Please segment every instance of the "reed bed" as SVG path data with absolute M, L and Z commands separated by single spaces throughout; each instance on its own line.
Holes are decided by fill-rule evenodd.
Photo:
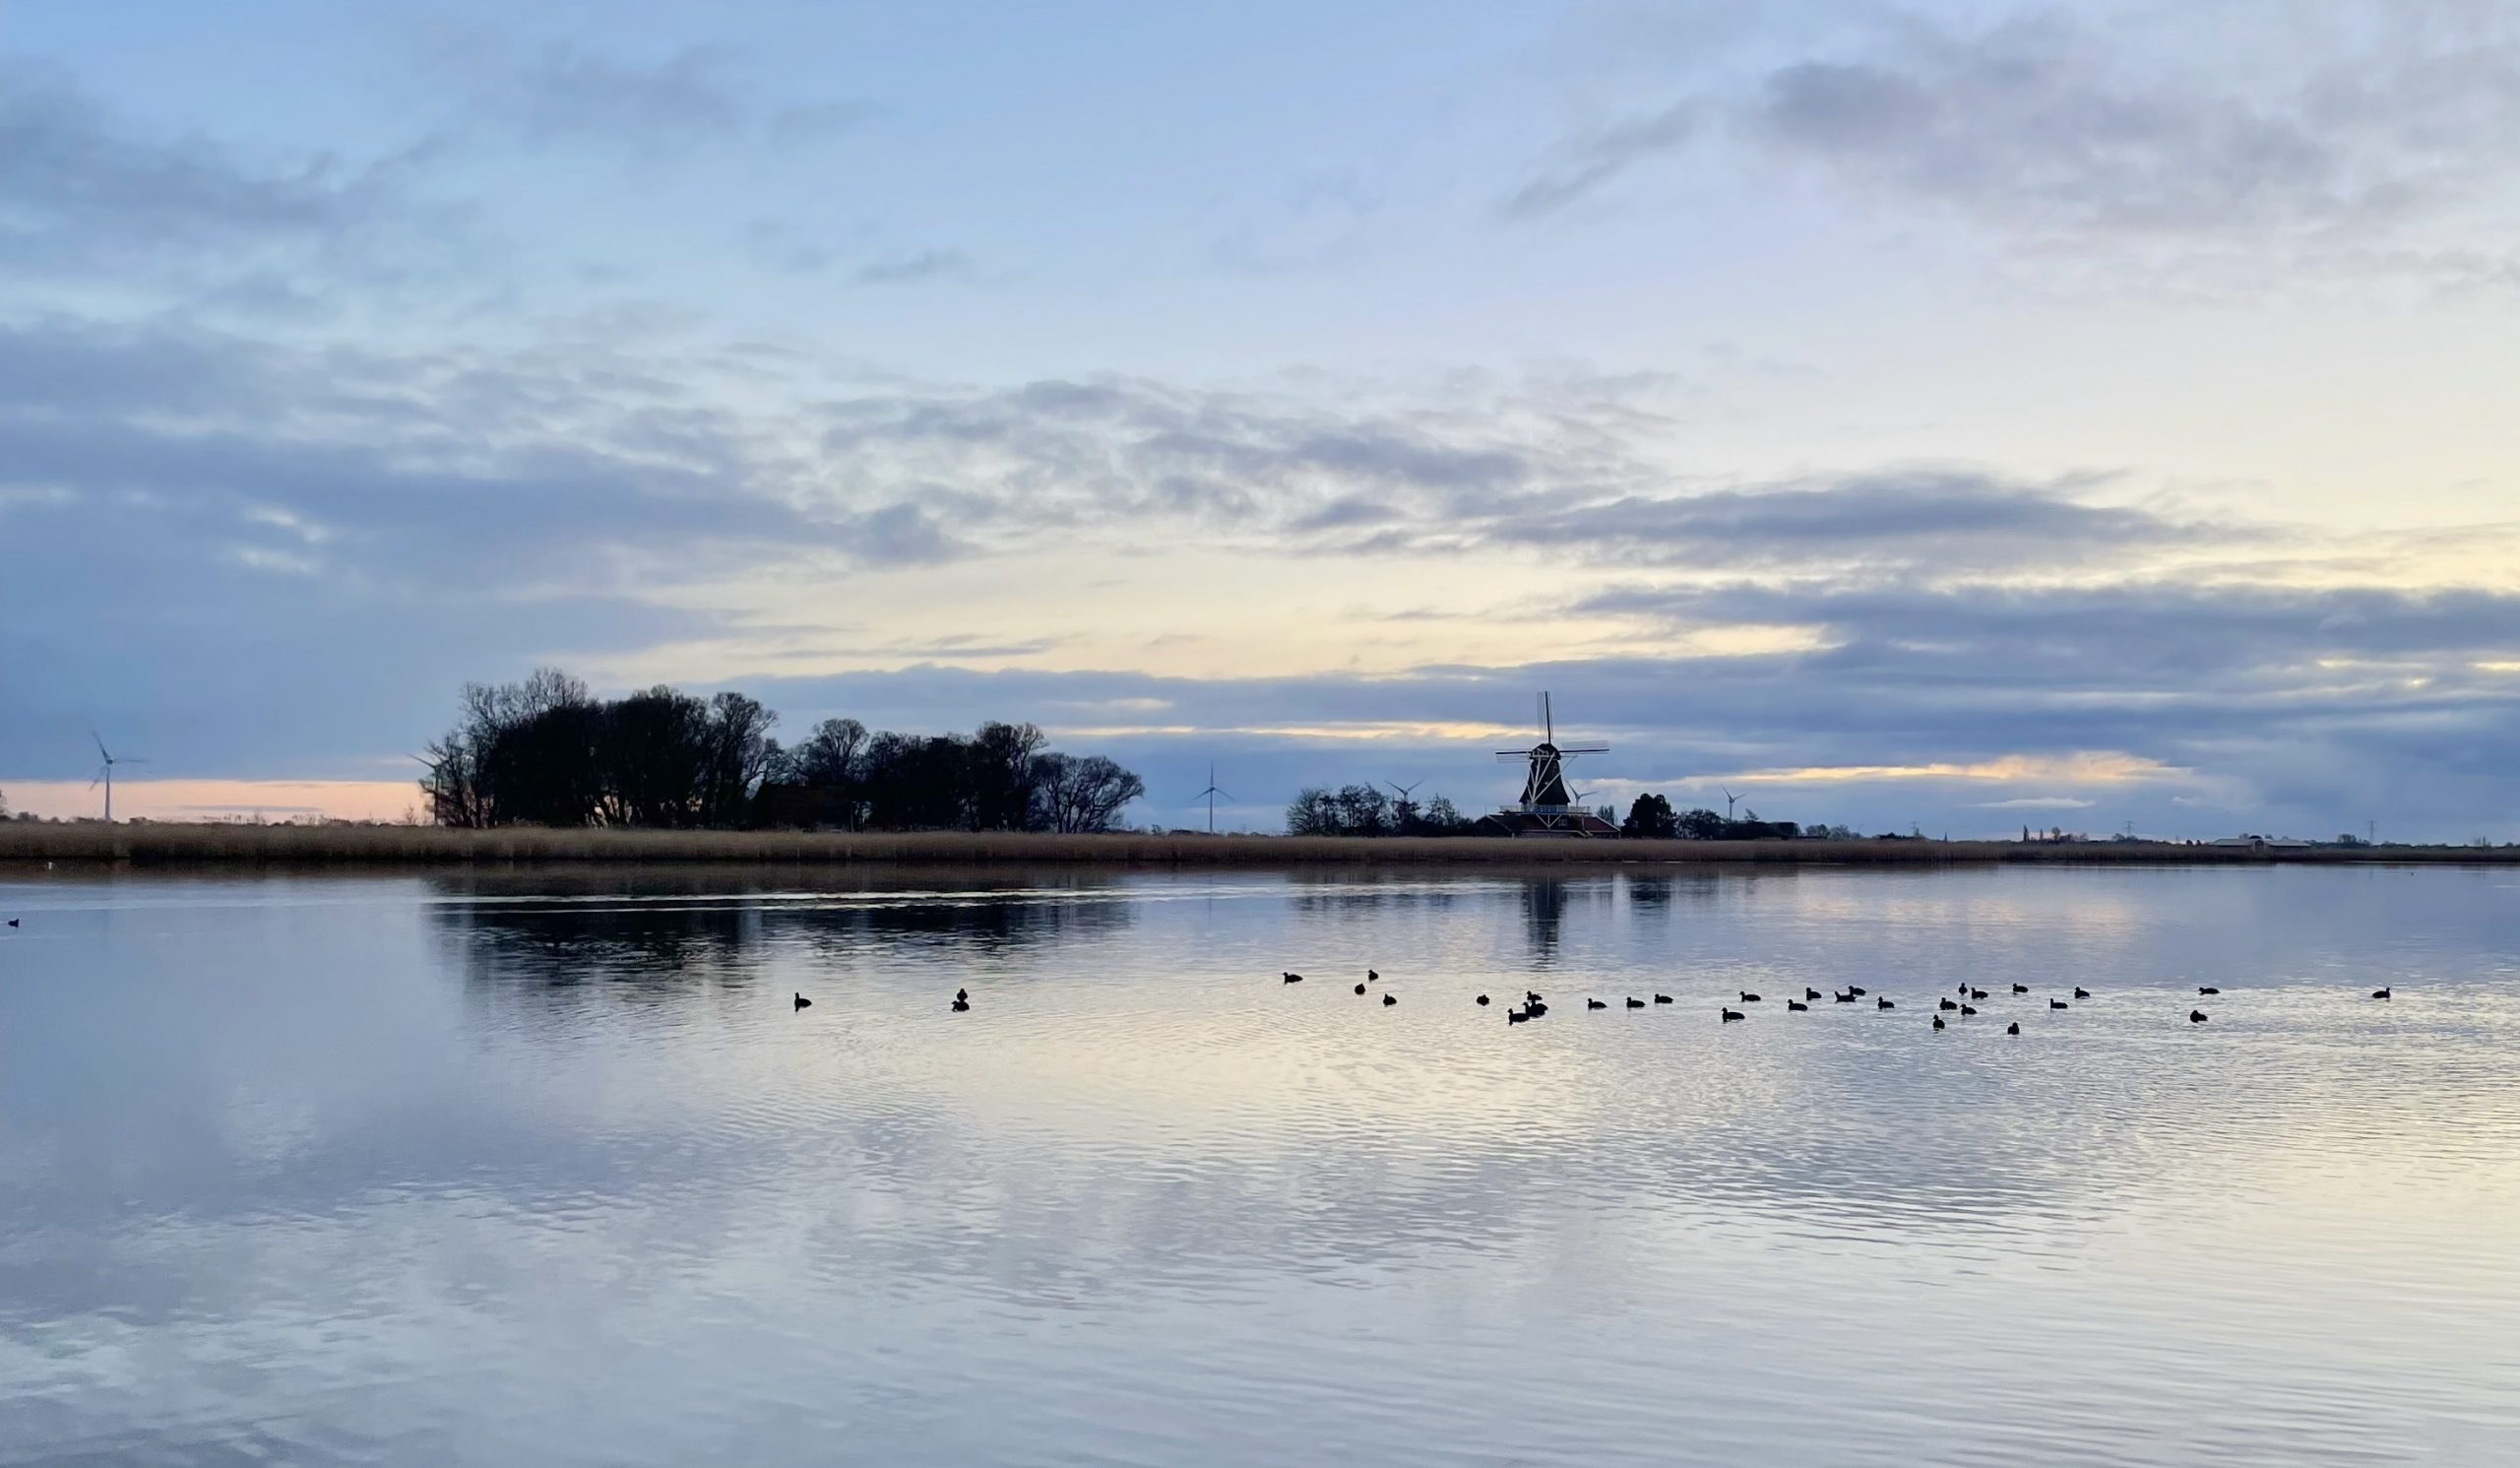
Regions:
M 1030 864 L 1068 863 L 1148 866 L 1274 866 L 1358 864 L 1597 865 L 1609 863 L 1790 864 L 1908 866 L 2011 862 L 2065 864 L 2466 863 L 2520 862 L 2520 849 L 2460 847 L 2321 848 L 2268 851 L 2164 843 L 2040 843 L 1897 840 L 1738 842 L 1441 838 L 1345 838 L 1148 834 L 1077 835 L 942 832 L 650 831 L 513 827 L 479 830 L 416 826 L 0 822 L 0 862 L 130 862 L 140 864 L 377 864 L 439 865 L 543 863 Z

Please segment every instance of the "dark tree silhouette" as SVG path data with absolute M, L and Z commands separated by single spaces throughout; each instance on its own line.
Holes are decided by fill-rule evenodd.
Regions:
M 1645 793 L 1637 797 L 1620 827 L 1622 835 L 1633 838 L 1662 839 L 1672 837 L 1677 832 L 1678 818 L 1667 798 L 1657 794 Z

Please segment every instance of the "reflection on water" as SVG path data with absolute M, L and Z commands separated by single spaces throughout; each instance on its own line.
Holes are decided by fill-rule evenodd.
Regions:
M 2520 1446 L 2520 895 L 2507 872 L 2363 870 L 1873 873 L 1805 870 L 1548 875 L 914 873 L 887 880 L 625 871 L 403 879 L 21 881 L 0 894 L 27 925 L 0 951 L 0 1462 L 1812 1463 L 2506 1462 Z M 1785 997 L 1853 982 L 1902 1002 L 1785 1013 Z M 1931 1033 L 1932 998 L 1966 980 L 1991 991 L 1985 1014 Z M 1471 1001 L 1531 987 L 1557 1006 L 1529 1027 Z M 1717 1004 L 1744 988 L 1767 995 L 1745 1024 L 1718 1025 Z M 2210 1025 L 2185 1022 L 2198 982 L 2221 987 Z M 2097 997 L 2057 1014 L 2045 996 L 2080 982 Z M 1370 964 L 1398 1005 L 1351 992 Z

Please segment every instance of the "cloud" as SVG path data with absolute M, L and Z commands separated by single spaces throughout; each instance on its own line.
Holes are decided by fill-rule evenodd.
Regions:
M 410 204 L 406 186 L 417 153 L 404 153 L 357 167 L 323 154 L 279 160 L 251 160 L 201 137 L 152 138 L 120 125 L 56 68 L 0 59 L 0 262 L 14 272 L 87 276 L 188 263 L 210 252 L 243 252 L 265 262 L 276 252 L 319 251 L 402 218 Z
M 963 251 L 950 249 L 925 249 L 913 252 L 888 256 L 866 263 L 852 272 L 851 279 L 861 285 L 899 285 L 969 276 L 975 264 Z
M 755 95 L 737 53 L 712 45 L 685 46 L 652 58 L 634 59 L 598 47 L 559 42 L 525 52 L 493 36 L 475 34 L 441 48 L 436 58 L 437 69 L 462 92 L 474 118 L 536 146 L 590 145 L 651 152 L 689 143 L 759 135 L 789 145 L 826 141 L 858 127 L 875 114 L 869 105 L 850 99 L 771 104 Z
M 2245 5 L 2246 18 L 2107 6 L 2081 13 L 2008 6 L 1973 28 L 1920 10 L 1824 7 L 1836 25 L 1780 25 L 1750 59 L 1677 69 L 1679 95 L 1570 140 L 1500 207 L 1515 217 L 1544 216 L 1598 193 L 1645 160 L 1700 148 L 1741 150 L 1759 165 L 1800 165 L 1848 191 L 1946 210 L 2005 235 L 2101 241 L 2166 237 L 2282 236 L 2329 250 L 2418 216 L 2491 200 L 2520 173 L 2520 24 L 2505 10 L 2460 4 L 2333 0 L 2321 5 Z M 2231 22 L 2246 46 L 2221 49 L 2198 37 Z

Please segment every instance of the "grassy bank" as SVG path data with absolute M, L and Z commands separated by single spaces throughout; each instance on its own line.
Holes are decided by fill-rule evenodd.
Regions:
M 131 862 L 141 864 L 414 864 L 680 862 L 834 864 L 1087 863 L 1125 865 L 1506 864 L 1531 865 L 1637 862 L 1913 865 L 2010 862 L 2073 864 L 2212 864 L 2425 862 L 2520 862 L 2520 849 L 2392 847 L 2260 852 L 2160 843 L 2041 843 L 1900 841 L 1548 841 L 1478 839 L 1379 839 L 1145 835 L 1077 836 L 941 832 L 894 833 L 697 832 L 407 827 L 174 824 L 50 824 L 0 822 L 0 862 Z

